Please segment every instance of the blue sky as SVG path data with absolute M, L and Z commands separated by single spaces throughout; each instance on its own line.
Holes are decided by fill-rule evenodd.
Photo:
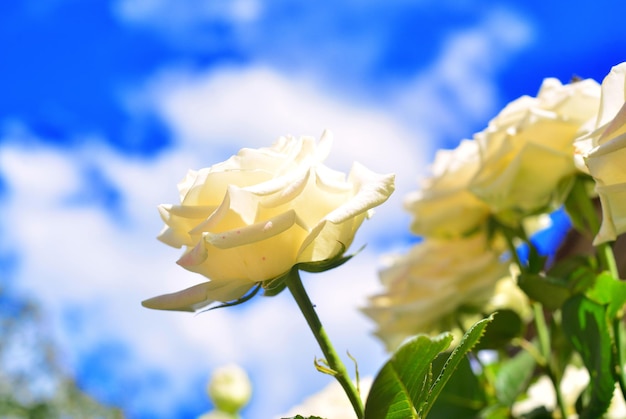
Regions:
M 28 0 L 0 5 L 0 200 L 0 284 L 41 302 L 67 365 L 82 387 L 100 400 L 121 405 L 131 418 L 194 417 L 209 408 L 203 387 L 212 369 L 227 363 L 238 362 L 250 372 L 256 391 L 245 418 L 276 417 L 329 382 L 313 370 L 311 360 L 320 353 L 287 295 L 256 299 L 240 307 L 197 315 L 153 312 L 140 307 L 139 300 L 199 282 L 198 278 L 174 265 L 179 253 L 154 240 L 162 226 L 155 205 L 177 200 L 176 184 L 189 168 L 200 168 L 223 160 L 243 147 L 269 146 L 280 134 L 319 135 L 326 127 L 335 133 L 335 146 L 328 165 L 346 171 L 354 159 L 379 172 L 396 172 L 398 191 L 359 232 L 355 245 L 369 243 L 364 253 L 334 272 L 306 278 L 305 283 L 341 354 L 347 349 L 358 358 L 362 375 L 373 375 L 385 358 L 382 345 L 369 335 L 374 326 L 355 309 L 379 289 L 376 276 L 379 255 L 402 248 L 412 240 L 407 229 L 409 219 L 401 207 L 403 195 L 414 188 L 437 147 L 452 147 L 478 130 L 509 101 L 523 94 L 534 95 L 545 76 L 568 81 L 574 75 L 602 80 L 612 66 L 626 60 L 625 6 L 606 0 L 574 5 L 569 2 L 428 0 L 391 2 L 259 0 L 119 0 L 115 1 Z

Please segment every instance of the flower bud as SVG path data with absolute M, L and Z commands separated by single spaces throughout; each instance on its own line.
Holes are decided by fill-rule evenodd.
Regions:
M 216 410 L 232 414 L 236 413 L 244 407 L 250 399 L 252 392 L 251 384 L 247 374 L 243 369 L 236 365 L 227 365 L 216 370 L 213 375 L 208 385 L 207 390 L 209 395 L 215 406 Z

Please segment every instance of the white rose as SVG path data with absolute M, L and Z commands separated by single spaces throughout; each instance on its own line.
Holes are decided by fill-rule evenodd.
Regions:
M 556 410 L 556 397 L 553 384 L 549 378 L 544 375 L 528 388 L 527 393 L 527 398 L 517 402 L 512 406 L 512 414 L 517 417 L 530 412 L 534 409 L 544 406 L 550 410 Z M 575 404 L 578 398 L 588 385 L 589 381 L 589 376 L 588 372 L 585 368 L 568 365 L 565 369 L 559 387 L 564 400 L 564 404 L 571 410 L 568 412 L 568 418 L 579 418 L 575 411 Z M 603 417 L 607 419 L 623 419 L 626 415 L 626 408 L 624 405 L 624 399 L 618 385 L 616 385 L 610 407 Z
M 536 98 L 524 96 L 510 103 L 489 123 L 488 128 L 474 136 L 479 145 L 482 161 L 480 169 L 470 186 L 470 190 L 489 205 L 503 220 L 515 220 L 537 211 L 545 211 L 550 204 L 561 205 L 553 200 L 559 196 L 557 187 L 561 181 L 576 172 L 573 143 L 587 123 L 595 117 L 598 109 L 600 91 L 598 83 L 590 79 L 564 85 L 555 79 L 549 78 L 544 81 Z
M 617 235 L 626 232 L 626 174 L 624 163 L 626 159 L 626 62 L 614 67 L 602 84 L 601 104 L 594 132 L 580 139 L 578 143 L 579 152 L 583 153 L 584 161 L 591 176 L 595 179 L 596 185 L 595 189 L 600 198 L 603 218 L 601 227 L 593 243 L 596 244 L 615 240 Z
M 357 230 L 372 208 L 384 202 L 394 190 L 394 175 L 377 175 L 359 164 L 354 164 L 348 177 L 323 165 L 331 147 L 332 136 L 325 132 L 318 145 L 312 137 L 282 137 L 270 148 L 244 149 L 226 161 L 198 171 L 191 171 L 179 185 L 181 205 L 160 205 L 159 210 L 165 226 L 159 237 L 161 241 L 174 247 L 187 249 L 177 263 L 187 269 L 205 275 L 209 281 L 176 293 L 153 298 L 141 303 L 147 308 L 193 311 L 214 301 L 230 301 L 241 297 L 257 283 L 272 279 L 288 272 L 295 264 L 328 260 L 339 256 L 351 243 Z
M 342 388 L 337 381 L 333 381 L 319 392 L 309 397 L 301 404 L 292 408 L 286 413 L 279 416 L 279 418 L 293 417 L 300 415 L 304 417 L 315 416 L 331 419 L 353 419 L 355 415 L 354 409 Z M 362 399 L 365 400 L 370 389 L 373 380 L 370 376 L 360 380 L 360 394 Z
M 417 235 L 432 237 L 456 237 L 464 235 L 476 230 L 483 224 L 490 212 L 490 207 L 476 197 L 468 188 L 469 183 L 478 170 L 480 163 L 478 144 L 470 140 L 463 140 L 455 150 L 441 150 L 437 152 L 432 168 L 432 176 L 422 182 L 421 189 L 408 195 L 405 200 L 405 206 L 414 216 L 410 229 Z
M 429 238 L 411 248 L 408 254 L 392 258 L 388 267 L 381 272 L 380 277 L 385 290 L 380 294 L 369 298 L 369 305 L 361 310 L 374 320 L 378 326 L 376 333 L 386 344 L 388 350 L 393 350 L 406 338 L 419 333 L 439 333 L 441 322 L 450 320 L 451 316 L 461 308 L 481 308 L 493 294 L 494 286 L 499 279 L 508 275 L 508 265 L 500 260 L 501 252 L 490 249 L 486 234 L 479 233 L 468 237 L 445 240 Z

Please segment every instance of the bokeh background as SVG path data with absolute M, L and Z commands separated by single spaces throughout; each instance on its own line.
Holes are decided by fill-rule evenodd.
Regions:
M 193 418 L 211 408 L 204 386 L 215 367 L 235 362 L 250 372 L 255 392 L 244 418 L 275 418 L 330 382 L 330 378 L 314 371 L 313 358 L 322 356 L 290 296 L 258 297 L 241 306 L 197 315 L 151 311 L 140 307 L 140 300 L 195 284 L 202 279 L 174 264 L 181 253 L 154 240 L 162 226 L 155 205 L 178 201 L 176 185 L 189 168 L 202 168 L 226 159 L 241 148 L 268 146 L 282 134 L 319 136 L 325 128 L 334 131 L 335 146 L 327 165 L 347 172 L 355 159 L 375 171 L 397 173 L 397 192 L 358 233 L 353 249 L 367 243 L 366 249 L 346 265 L 329 273 L 305 276 L 304 282 L 340 354 L 348 350 L 358 361 L 361 375 L 373 375 L 387 357 L 380 342 L 370 335 L 375 326 L 357 310 L 380 288 L 377 277 L 381 254 L 403 250 L 416 239 L 408 232 L 409 216 L 402 209 L 402 196 L 416 187 L 438 147 L 451 148 L 483 127 L 506 103 L 524 94 L 535 95 L 544 77 L 556 77 L 566 83 L 575 76 L 601 81 L 613 65 L 626 61 L 626 3 L 607 0 L 580 2 L 527 0 L 491 1 L 451 0 L 390 1 L 204 0 L 25 0 L 0 4 L 0 385 L 0 401 L 15 398 L 29 403 L 59 396 L 60 377 L 94 403 L 118 407 L 128 418 Z

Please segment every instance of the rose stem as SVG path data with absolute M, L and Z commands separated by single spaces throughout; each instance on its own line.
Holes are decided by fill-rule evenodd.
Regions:
M 346 393 L 359 419 L 364 417 L 363 405 L 360 397 L 341 360 L 335 351 L 330 340 L 323 327 L 320 320 L 315 311 L 312 303 L 305 290 L 300 277 L 298 269 L 293 268 L 286 281 L 287 286 L 296 301 L 320 347 L 326 359 L 325 359 L 329 367 L 336 372 L 335 377 Z
M 537 335 L 539 342 L 539 351 L 546 362 L 544 369 L 552 383 L 554 388 L 558 407 L 563 418 L 567 417 L 567 410 L 560 388 L 559 381 L 554 369 L 552 362 L 552 354 L 550 342 L 550 336 L 542 306 L 539 302 L 534 302 L 532 305 L 534 322 L 536 327 Z M 513 260 L 515 264 L 519 267 L 520 272 L 524 272 L 525 266 L 520 259 L 514 241 L 513 235 L 507 230 L 503 230 L 504 236 Z M 522 235 L 525 239 L 526 233 L 522 231 Z M 533 246 L 529 242 L 528 246 Z

